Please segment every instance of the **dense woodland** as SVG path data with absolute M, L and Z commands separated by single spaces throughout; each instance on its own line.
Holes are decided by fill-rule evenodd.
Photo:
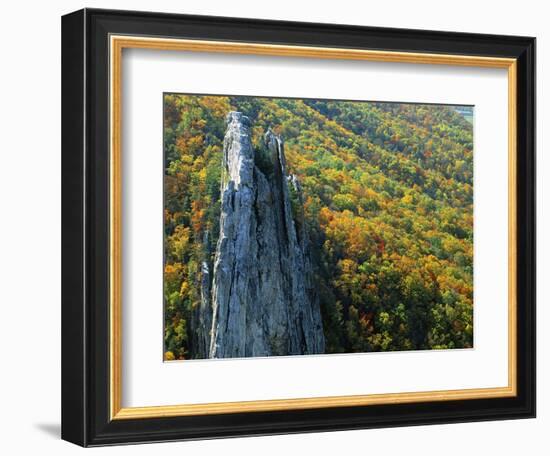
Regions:
M 241 111 L 252 120 L 254 143 L 259 145 L 268 126 L 284 140 L 288 171 L 298 176 L 303 188 L 306 226 L 309 233 L 322 313 L 327 353 L 463 348 L 473 347 L 473 130 L 468 107 L 368 102 L 355 102 L 166 94 L 164 100 L 165 203 L 164 211 L 165 259 L 164 284 L 165 310 L 165 360 L 188 359 L 193 330 L 190 317 L 200 300 L 201 262 L 212 262 L 219 229 L 221 163 L 226 114 L 233 110 Z

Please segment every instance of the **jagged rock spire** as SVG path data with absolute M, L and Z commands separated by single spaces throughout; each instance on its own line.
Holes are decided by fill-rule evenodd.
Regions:
M 254 150 L 251 141 L 250 119 L 239 112 L 230 112 L 226 118 L 227 127 L 224 139 L 222 179 L 222 191 L 229 181 L 233 182 L 235 187 L 238 188 L 242 185 L 247 186 L 252 186 L 253 182 L 254 154 Z
M 227 117 L 227 131 L 224 139 L 222 189 L 222 201 L 219 237 L 215 254 L 212 285 L 212 325 L 209 357 L 240 357 L 324 353 L 324 338 L 318 301 L 313 285 L 312 270 L 302 218 L 299 231 L 293 215 L 289 183 L 302 201 L 301 189 L 295 176 L 287 177 L 283 141 L 269 129 L 264 136 L 265 150 L 258 152 L 267 155 L 271 172 L 264 173 L 255 162 L 255 153 L 251 140 L 250 120 L 240 112 L 230 112 Z

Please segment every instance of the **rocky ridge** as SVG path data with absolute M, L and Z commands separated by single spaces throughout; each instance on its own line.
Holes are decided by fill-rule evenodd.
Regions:
M 318 298 L 314 288 L 312 267 L 308 252 L 308 241 L 303 214 L 303 202 L 300 184 L 296 176 L 287 175 L 283 141 L 269 129 L 265 134 L 263 147 L 255 150 L 252 143 L 250 120 L 240 112 L 230 112 L 227 117 L 227 128 L 224 140 L 221 187 L 220 231 L 211 272 L 207 263 L 202 265 L 201 302 L 198 312 L 198 347 L 200 357 L 220 358 L 324 353 L 325 344 Z

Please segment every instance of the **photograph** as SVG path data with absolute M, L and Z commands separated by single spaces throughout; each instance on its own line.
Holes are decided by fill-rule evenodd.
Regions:
M 474 105 L 459 105 L 205 94 L 163 93 L 164 202 L 163 213 L 164 242 L 163 303 L 150 303 L 164 309 L 164 361 L 429 350 L 474 349 L 473 259 L 474 251 Z
M 51 382 L 61 399 L 60 438 L 83 447 L 133 444 L 292 434 L 291 454 L 297 453 L 296 434 L 351 430 L 328 453 L 369 443 L 373 451 L 387 452 L 388 439 L 378 432 L 398 433 L 401 426 L 439 425 L 436 440 L 420 433 L 395 434 L 396 451 L 431 453 L 424 443 L 464 453 L 464 447 L 447 445 L 462 438 L 466 422 L 474 434 L 467 446 L 483 452 L 483 442 L 501 442 L 511 452 L 526 452 L 499 435 L 523 435 L 516 441 L 533 449 L 541 440 L 533 437 L 547 424 L 529 425 L 537 415 L 537 209 L 543 199 L 537 195 L 537 125 L 536 104 L 537 37 L 549 27 L 527 7 L 490 21 L 494 11 L 479 5 L 436 17 L 437 8 L 410 8 L 410 1 L 376 18 L 376 4 L 364 9 L 339 5 L 325 18 L 318 16 L 319 8 L 274 4 L 277 15 L 257 14 L 236 0 L 205 14 L 168 8 L 165 12 L 86 8 L 62 13 L 61 36 L 40 29 L 60 54 L 30 53 L 34 67 L 48 69 L 45 59 L 62 63 L 50 76 L 61 93 L 61 105 L 48 99 L 54 91 L 38 86 L 42 107 L 58 106 L 62 114 L 27 123 L 29 103 L 21 103 L 21 90 L 7 90 L 17 106 L 12 115 L 19 130 L 10 157 L 39 137 L 34 166 L 11 165 L 13 203 L 23 209 L 10 225 L 27 233 L 24 244 L 35 250 L 36 231 L 57 217 L 43 216 L 39 193 L 20 183 L 23 169 L 26 182 L 53 181 L 49 167 L 60 164 L 44 153 L 43 140 L 48 134 L 61 142 L 61 285 L 48 279 L 61 294 L 61 315 L 44 308 L 48 318 L 21 319 L 22 305 L 15 305 L 14 341 L 31 341 L 11 354 L 25 361 L 46 338 L 20 337 L 33 325 L 60 329 L 61 350 L 45 350 L 61 356 L 61 372 Z M 7 302 L 20 303 L 34 259 L 51 261 L 51 255 L 21 255 L 21 243 L 13 243 L 18 259 L 12 267 L 25 282 Z M 512 420 L 528 433 L 508 432 L 505 421 Z M 33 397 L 54 398 L 41 382 Z M 20 190 L 28 192 L 33 203 L 21 205 Z M 44 372 L 50 372 L 51 360 L 38 356 Z M 36 363 L 27 363 L 29 379 L 35 378 Z M 60 119 L 61 134 L 46 121 Z M 29 441 L 26 428 L 15 440 Z

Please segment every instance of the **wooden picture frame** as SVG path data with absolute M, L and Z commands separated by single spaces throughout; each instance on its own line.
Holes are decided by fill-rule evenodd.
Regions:
M 151 13 L 84 9 L 62 17 L 62 169 L 63 189 L 62 206 L 62 439 L 84 446 L 251 435 L 321 431 L 535 417 L 535 38 L 423 31 Z M 509 210 L 508 381 L 507 387 L 272 400 L 145 407 L 122 407 L 121 325 L 121 235 L 121 55 L 128 48 L 295 57 L 499 68 L 508 69 Z

